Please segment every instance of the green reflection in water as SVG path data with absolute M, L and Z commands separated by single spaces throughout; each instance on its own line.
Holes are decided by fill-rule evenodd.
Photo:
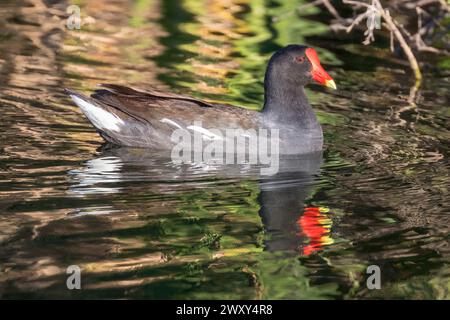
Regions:
M 191 93 L 202 98 L 207 98 L 256 109 L 261 108 L 263 96 L 263 80 L 266 64 L 271 54 L 286 44 L 295 43 L 307 44 L 305 37 L 310 33 L 317 35 L 327 32 L 326 26 L 321 23 L 306 19 L 299 19 L 297 14 L 284 14 L 295 10 L 304 1 L 272 2 L 270 6 L 264 0 L 234 1 L 223 2 L 217 1 L 165 1 L 161 23 L 168 32 L 168 36 L 160 40 L 169 49 L 156 59 L 161 67 L 181 71 L 161 74 L 158 78 L 181 91 L 181 87 L 188 88 Z M 323 49 L 319 51 L 325 62 L 337 60 L 332 54 Z M 272 18 L 279 15 L 284 17 L 273 23 Z M 174 23 L 175 11 L 177 19 Z
M 409 93 L 408 81 L 400 67 L 381 46 L 362 47 L 353 40 L 336 41 L 320 22 L 291 13 L 302 1 L 147 1 L 100 2 L 74 1 L 81 5 L 83 14 L 96 18 L 77 32 L 60 29 L 56 20 L 46 16 L 50 10 L 29 6 L 27 13 L 11 7 L 11 14 L 0 21 L 6 31 L 0 40 L 2 64 L 1 103 L 5 110 L 1 124 L 6 137 L 0 142 L 2 176 L 0 269 L 1 297 L 154 298 L 350 298 L 449 298 L 448 239 L 448 165 L 449 135 L 448 80 L 444 75 L 429 74 L 416 109 L 408 106 L 403 96 Z M 270 229 L 260 215 L 262 189 L 255 178 L 221 179 L 214 173 L 197 172 L 193 179 L 168 179 L 170 165 L 155 163 L 153 154 L 137 165 L 126 165 L 98 150 L 101 140 L 62 90 L 63 86 L 90 91 L 100 82 L 117 82 L 127 85 L 165 85 L 166 89 L 255 108 L 262 104 L 262 79 L 266 62 L 273 51 L 286 43 L 315 44 L 323 61 L 338 67 L 330 69 L 341 90 L 331 93 L 312 85 L 308 93 L 324 127 L 327 145 L 324 164 L 304 198 L 289 203 L 330 208 L 323 224 L 310 218 L 318 233 L 297 237 L 297 228 L 282 235 Z M 304 257 L 297 248 L 270 250 L 269 244 L 293 235 L 301 245 L 319 245 L 334 242 Z M 65 269 L 71 263 L 83 267 L 83 291 L 70 293 L 65 287 Z M 381 292 L 368 291 L 365 286 L 365 268 L 373 263 L 381 265 L 384 275 Z M 54 47 L 38 39 L 52 39 L 54 29 L 65 35 L 64 48 Z

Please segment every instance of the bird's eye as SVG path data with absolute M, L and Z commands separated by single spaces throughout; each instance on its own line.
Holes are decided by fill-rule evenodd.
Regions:
M 297 56 L 296 59 L 296 61 L 301 62 L 302 62 L 306 59 L 305 58 L 304 56 Z

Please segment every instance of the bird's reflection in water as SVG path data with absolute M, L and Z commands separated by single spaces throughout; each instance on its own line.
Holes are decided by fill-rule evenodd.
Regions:
M 116 193 L 120 191 L 120 189 L 111 187 L 111 183 L 120 182 L 122 177 L 121 172 L 121 168 L 123 163 L 120 158 L 112 156 L 100 156 L 102 157 L 95 158 L 86 162 L 84 167 L 80 170 L 73 170 L 69 172 L 79 182 L 71 188 L 72 193 L 84 195 L 88 194 L 111 193 Z M 102 183 L 110 183 L 103 187 Z
M 269 236 L 266 242 L 266 249 L 271 251 L 286 250 L 297 250 L 303 254 L 308 255 L 333 242 L 331 236 L 331 227 L 332 221 L 329 217 L 329 212 L 325 208 L 307 207 L 305 202 L 310 195 L 311 189 L 314 185 L 314 177 L 319 171 L 322 161 L 322 153 L 317 153 L 299 156 L 295 158 L 280 158 L 280 168 L 278 173 L 260 182 L 261 191 L 259 197 L 259 202 L 261 206 L 260 214 Z
M 328 208 L 318 207 L 306 207 L 303 214 L 298 220 L 298 225 L 301 231 L 300 234 L 304 236 L 308 239 L 309 243 L 303 247 L 303 255 L 309 255 L 314 252 L 320 250 L 323 246 L 328 245 L 333 243 L 333 240 L 330 235 L 331 231 L 332 221 L 330 217 L 328 216 L 329 212 Z
M 308 206 L 304 203 L 310 195 L 314 182 L 314 178 L 319 172 L 322 161 L 322 153 L 318 153 L 280 159 L 278 172 L 270 176 L 260 175 L 260 167 L 246 164 L 228 165 L 197 163 L 176 164 L 171 160 L 168 152 L 159 153 L 151 150 L 112 147 L 102 148 L 99 156 L 86 162 L 84 169 L 70 171 L 76 182 L 71 189 L 74 194 L 90 196 L 94 194 L 116 193 L 123 186 L 135 182 L 152 182 L 151 192 L 157 192 L 162 195 L 200 188 L 210 187 L 219 182 L 253 181 L 258 184 L 260 192 L 258 197 L 259 211 L 266 233 L 265 249 L 269 251 L 297 251 L 304 255 L 308 255 L 333 242 L 331 235 L 331 224 L 330 213 L 328 209 Z M 96 211 L 78 213 L 83 215 L 96 213 Z

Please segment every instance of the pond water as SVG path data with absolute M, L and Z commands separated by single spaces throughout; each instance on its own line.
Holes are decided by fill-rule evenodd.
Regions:
M 76 298 L 283 299 L 450 298 L 449 198 L 450 96 L 450 71 L 437 67 L 437 61 L 429 61 L 424 65 L 425 80 L 417 93 L 406 63 L 385 49 L 390 45 L 382 38 L 372 46 L 361 46 L 362 34 L 336 35 L 327 28 L 328 15 L 312 7 L 297 15 L 295 9 L 304 1 L 226 0 L 198 0 L 72 1 L 81 7 L 82 29 L 66 29 L 64 16 L 68 3 L 45 1 L 0 1 L 0 135 L 0 298 Z M 174 165 L 166 156 L 151 151 L 108 147 L 63 91 L 65 87 L 89 93 L 99 83 L 116 83 L 144 88 L 148 86 L 256 109 L 263 103 L 262 80 L 267 60 L 274 51 L 290 42 L 313 45 L 339 88 L 335 91 L 312 85 L 307 92 L 323 126 L 326 146 L 323 153 L 282 161 L 278 175 L 259 177 L 257 168 L 245 166 Z M 75 264 L 82 269 L 82 290 L 68 290 L 66 268 Z M 381 290 L 369 290 L 366 285 L 368 265 L 381 267 Z

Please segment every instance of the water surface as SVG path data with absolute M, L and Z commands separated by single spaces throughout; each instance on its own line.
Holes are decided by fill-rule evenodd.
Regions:
M 300 16 L 293 11 L 303 1 L 226 0 L 193 1 L 189 0 L 73 1 L 81 7 L 83 25 L 79 31 L 65 28 L 64 13 L 68 3 L 1 1 L 0 16 L 0 133 L 0 298 L 98 298 L 261 299 L 450 298 L 449 210 L 450 73 L 429 60 L 424 69 L 426 79 L 417 93 L 406 66 L 387 51 L 383 40 L 368 47 L 361 46 L 358 34 L 345 38 L 329 32 L 324 22 L 328 17 L 312 8 Z M 323 153 L 282 161 L 278 175 L 261 177 L 257 167 L 245 166 L 174 165 L 166 155 L 150 151 L 107 147 L 63 91 L 64 86 L 88 93 L 99 83 L 110 82 L 144 88 L 148 86 L 257 109 L 263 100 L 262 80 L 266 62 L 275 50 L 291 42 L 314 46 L 339 87 L 336 92 L 312 85 L 307 92 L 324 128 L 326 147 Z M 77 264 L 82 270 L 82 290 L 66 290 L 66 267 Z M 377 264 L 382 270 L 382 289 L 368 291 L 366 267 Z

